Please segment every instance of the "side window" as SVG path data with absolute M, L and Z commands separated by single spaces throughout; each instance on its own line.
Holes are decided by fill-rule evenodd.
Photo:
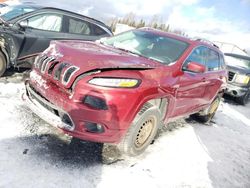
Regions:
M 74 34 L 90 35 L 91 33 L 91 31 L 89 23 L 85 21 L 75 18 L 69 18 L 69 33 Z
M 62 23 L 62 16 L 57 14 L 41 14 L 27 19 L 27 26 L 37 29 L 51 31 L 59 32 L 61 31 Z
M 208 71 L 212 71 L 219 70 L 220 68 L 220 62 L 219 53 L 213 50 L 209 49 L 208 50 L 207 63 Z
M 224 57 L 221 53 L 220 56 L 220 65 L 221 69 L 225 69 L 226 67 Z
M 206 55 L 206 49 L 208 49 L 202 46 L 200 47 L 199 47 L 193 50 L 192 52 L 189 56 L 184 63 L 183 67 L 184 69 L 189 62 L 194 62 L 199 63 L 203 65 L 205 65 Z

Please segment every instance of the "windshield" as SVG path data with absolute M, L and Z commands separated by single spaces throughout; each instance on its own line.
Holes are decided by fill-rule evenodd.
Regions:
M 16 17 L 29 12 L 36 10 L 37 8 L 25 5 L 17 5 L 15 6 L 8 6 L 1 8 L 0 15 L 5 21 L 8 21 Z
M 245 68 L 250 69 L 250 60 L 243 59 L 235 57 L 225 55 L 226 64 L 228 65 L 241 67 Z
M 170 64 L 171 62 L 175 62 L 182 54 L 186 49 L 188 47 L 188 43 L 172 38 L 145 31 L 141 31 L 135 30 L 133 31 L 129 31 L 113 37 L 109 38 L 103 42 L 104 44 L 128 51 L 132 52 L 133 53 L 147 58 L 152 59 L 164 64 Z

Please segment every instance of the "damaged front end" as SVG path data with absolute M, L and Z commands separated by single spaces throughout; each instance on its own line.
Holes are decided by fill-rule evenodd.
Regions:
M 77 66 L 63 59 L 60 55 L 60 53 L 56 54 L 52 54 L 54 55 L 50 56 L 47 54 L 42 54 L 37 56 L 34 63 L 34 69 L 41 73 L 41 75 L 42 75 L 60 87 L 70 89 L 74 88 L 77 82 L 87 76 L 93 75 L 116 70 L 116 71 L 121 70 L 148 70 L 153 69 L 156 67 L 144 66 L 122 66 L 116 65 L 118 66 L 108 65 L 101 66 L 99 67 L 94 66 L 92 67 L 94 68 L 85 66 L 84 68 Z
M 147 94 L 152 95 L 158 92 L 158 84 L 156 84 L 156 79 L 152 79 L 151 70 L 156 68 L 158 64 L 145 61 L 145 59 L 122 52 L 112 52 L 108 49 L 96 47 L 94 43 L 77 43 L 79 47 L 73 49 L 68 45 L 58 41 L 51 43 L 50 47 L 41 54 L 37 56 L 33 65 L 33 69 L 30 74 L 30 78 L 26 83 L 26 99 L 34 112 L 43 119 L 49 123 L 60 128 L 67 134 L 85 140 L 108 143 L 118 143 L 126 131 L 140 107 L 147 100 L 144 96 L 145 92 L 150 92 Z M 98 55 L 94 49 L 82 48 L 86 46 L 100 49 Z M 149 79 L 145 82 L 141 82 L 144 78 Z M 150 85 L 150 90 L 147 89 Z

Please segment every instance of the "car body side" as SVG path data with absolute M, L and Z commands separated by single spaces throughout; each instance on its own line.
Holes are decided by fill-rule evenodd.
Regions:
M 36 10 L 22 15 L 14 18 L 8 21 L 8 25 L 1 24 L 0 29 L 0 47 L 2 52 L 5 56 L 7 64 L 7 67 L 13 66 L 17 66 L 24 61 L 32 62 L 34 55 L 40 53 L 48 47 L 51 40 L 65 40 L 69 39 L 88 40 L 95 40 L 104 37 L 110 36 L 113 34 L 108 27 L 103 23 L 97 20 L 81 15 L 68 11 L 55 8 L 43 8 L 41 7 Z M 44 14 L 57 14 L 62 16 L 62 29 L 58 32 L 42 30 L 27 27 L 23 28 L 19 25 L 23 21 L 34 16 L 41 15 Z M 86 35 L 74 34 L 68 33 L 65 29 L 65 24 L 69 17 L 84 21 L 97 26 L 104 30 L 106 33 L 103 35 L 98 36 L 90 35 Z M 32 57 L 32 59 L 28 58 Z

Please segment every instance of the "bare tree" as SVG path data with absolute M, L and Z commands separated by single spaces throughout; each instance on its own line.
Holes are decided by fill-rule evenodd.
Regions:
M 169 32 L 175 33 L 179 35 L 187 36 L 184 31 L 176 29 L 170 29 L 170 25 L 165 22 L 164 21 L 159 15 L 154 15 L 148 24 L 144 19 L 137 19 L 137 17 L 135 13 L 131 12 L 123 17 L 124 18 L 113 18 L 111 21 L 110 27 L 114 33 L 116 26 L 117 23 L 125 24 L 132 27 L 139 28 L 147 26 L 150 27 L 164 31 Z M 137 21 L 138 20 L 140 21 Z

